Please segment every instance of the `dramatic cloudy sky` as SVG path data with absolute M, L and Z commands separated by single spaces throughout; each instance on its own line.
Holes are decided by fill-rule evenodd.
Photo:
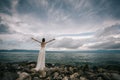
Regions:
M 0 0 L 0 49 L 31 49 L 35 50 L 40 48 L 40 44 L 30 39 L 32 37 L 37 38 L 35 39 L 41 40 L 42 37 L 45 37 L 47 41 L 53 38 L 57 38 L 56 39 L 55 41 L 48 44 L 47 47 L 48 50 L 70 50 L 68 49 L 77 50 L 98 49 L 120 49 L 120 0 Z

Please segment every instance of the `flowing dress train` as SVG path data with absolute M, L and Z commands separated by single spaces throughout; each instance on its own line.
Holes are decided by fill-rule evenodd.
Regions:
M 38 55 L 38 57 L 37 64 L 35 69 L 38 71 L 40 70 L 44 70 L 45 66 L 45 49 L 46 48 L 42 47 Z

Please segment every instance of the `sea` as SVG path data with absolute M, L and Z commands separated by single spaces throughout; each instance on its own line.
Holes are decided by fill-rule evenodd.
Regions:
M 87 50 L 83 51 L 46 51 L 46 63 L 50 63 L 55 64 L 55 63 L 62 64 L 77 65 L 87 64 L 92 65 L 120 65 L 120 50 Z M 0 62 L 8 63 L 21 62 L 37 62 L 37 59 L 39 51 L 37 50 L 0 50 Z

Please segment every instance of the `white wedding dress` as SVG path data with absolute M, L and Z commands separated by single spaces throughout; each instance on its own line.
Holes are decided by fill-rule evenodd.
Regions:
M 45 66 L 45 47 L 41 47 L 41 49 L 38 55 L 37 65 L 36 66 L 35 70 L 39 71 L 40 70 L 44 70 Z

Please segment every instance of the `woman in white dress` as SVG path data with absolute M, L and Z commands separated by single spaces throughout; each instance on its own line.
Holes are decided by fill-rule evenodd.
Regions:
M 54 39 L 50 40 L 46 42 L 45 43 L 45 38 L 42 39 L 42 42 L 39 41 L 33 38 L 32 37 L 33 40 L 38 42 L 41 43 L 41 48 L 39 53 L 38 56 L 37 64 L 35 69 L 36 71 L 43 70 L 44 70 L 45 66 L 45 45 L 50 42 L 54 40 L 56 39 Z

